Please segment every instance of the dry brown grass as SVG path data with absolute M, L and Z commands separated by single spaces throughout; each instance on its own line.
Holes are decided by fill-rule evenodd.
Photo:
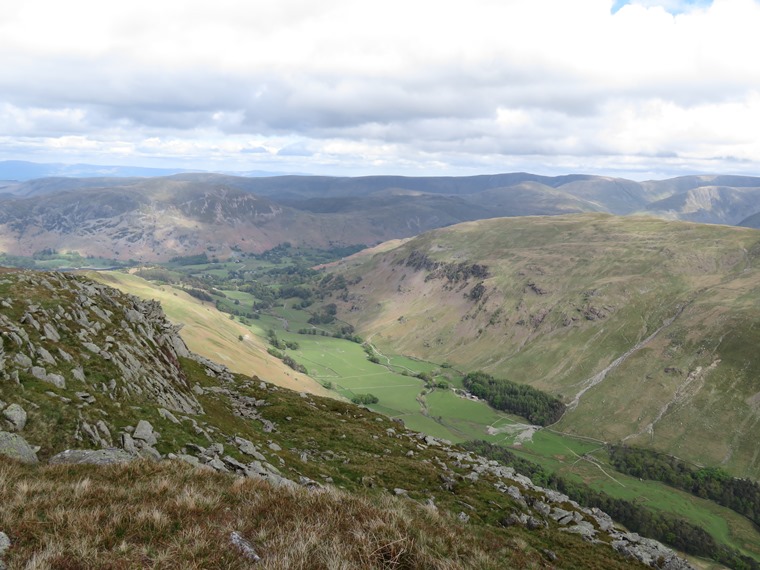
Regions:
M 182 464 L 139 462 L 128 465 L 103 467 L 81 466 L 29 467 L 0 459 L 0 527 L 11 537 L 12 545 L 6 560 L 10 569 L 139 568 L 248 568 L 253 564 L 229 540 L 234 530 L 251 542 L 262 559 L 255 567 L 267 569 L 319 568 L 332 569 L 393 568 L 420 569 L 503 568 L 506 551 L 486 553 L 474 533 L 435 512 L 394 497 L 369 498 L 332 489 L 312 491 L 301 488 L 275 488 L 263 482 L 198 471 Z

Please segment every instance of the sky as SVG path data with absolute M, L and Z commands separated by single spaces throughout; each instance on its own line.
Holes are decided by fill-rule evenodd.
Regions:
M 129 165 L 223 171 L 264 171 L 341 175 L 461 175 L 521 171 L 544 174 L 585 173 L 643 179 L 698 173 L 760 174 L 760 0 L 382 0 L 129 0 L 1 0 L 0 5 L 0 160 Z

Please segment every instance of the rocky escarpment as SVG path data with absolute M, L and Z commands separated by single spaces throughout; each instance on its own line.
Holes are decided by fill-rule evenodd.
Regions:
M 0 272 L 0 453 L 28 463 L 44 459 L 53 464 L 103 464 L 129 462 L 137 459 L 182 461 L 195 467 L 268 482 L 278 487 L 339 488 L 400 497 L 451 519 L 451 524 L 484 526 L 544 547 L 532 546 L 546 567 L 579 567 L 571 557 L 578 544 L 628 557 L 626 564 L 675 569 L 691 567 L 666 547 L 616 528 L 612 520 L 600 510 L 582 508 L 563 494 L 540 488 L 510 468 L 467 452 L 448 442 L 406 429 L 400 421 L 394 421 L 348 403 L 291 392 L 254 377 L 234 375 L 224 367 L 190 353 L 157 303 L 143 301 L 71 275 L 58 273 Z M 13 552 L 13 540 L 36 540 L 21 528 L 2 528 Z
M 64 273 L 36 274 L 29 271 L 0 275 L 0 290 L 7 294 L 0 301 L 0 378 L 19 384 L 22 377 L 33 377 L 58 389 L 63 389 L 72 382 L 82 384 L 112 400 L 123 394 L 143 395 L 169 409 L 187 413 L 197 413 L 202 410 L 178 364 L 177 358 L 191 355 L 178 333 L 180 329 L 167 321 L 158 303 L 140 300 L 99 284 L 78 279 Z

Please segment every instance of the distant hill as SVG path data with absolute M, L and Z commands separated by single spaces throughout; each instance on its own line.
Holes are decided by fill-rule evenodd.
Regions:
M 641 183 L 623 179 L 584 175 L 548 177 L 526 173 L 499 174 L 464 177 L 411 177 L 393 176 L 345 177 L 303 176 L 246 177 L 209 173 L 181 173 L 170 176 L 114 176 L 101 174 L 82 178 L 59 176 L 0 183 L 0 243 L 5 254 L 28 255 L 48 248 L 120 260 L 154 261 L 204 252 L 225 258 L 235 251 L 259 253 L 284 242 L 315 247 L 362 244 L 370 246 L 392 239 L 412 237 L 426 231 L 463 222 L 487 218 L 600 212 L 624 215 L 647 213 L 658 217 L 721 224 L 738 224 L 750 213 L 760 211 L 760 178 L 724 176 L 696 176 Z
M 608 441 L 648 446 L 706 465 L 724 465 L 739 476 L 760 476 L 756 442 L 760 439 L 760 361 L 756 357 L 760 336 L 760 233 L 751 229 L 667 221 L 650 218 L 585 215 L 479 220 L 429 232 L 388 251 L 355 256 L 336 267 L 350 285 L 344 294 L 330 300 L 339 306 L 339 316 L 381 348 L 437 362 L 447 362 L 468 371 L 480 370 L 560 396 L 570 409 L 554 429 Z

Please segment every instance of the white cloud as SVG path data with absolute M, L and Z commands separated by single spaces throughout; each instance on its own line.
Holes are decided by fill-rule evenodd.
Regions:
M 447 0 L 365 2 L 286 0 L 170 0 L 118 3 L 88 0 L 3 0 L 0 9 L 0 152 L 12 158 L 77 156 L 77 160 L 107 162 L 111 152 L 126 160 L 194 161 L 199 167 L 293 169 L 304 171 L 438 171 L 596 169 L 622 165 L 632 172 L 712 167 L 721 171 L 748 170 L 760 166 L 760 150 L 750 127 L 760 119 L 760 68 L 753 59 L 760 50 L 760 3 L 756 0 L 717 0 L 710 2 L 633 0 L 620 7 L 611 0 L 474 0 L 466 4 Z

